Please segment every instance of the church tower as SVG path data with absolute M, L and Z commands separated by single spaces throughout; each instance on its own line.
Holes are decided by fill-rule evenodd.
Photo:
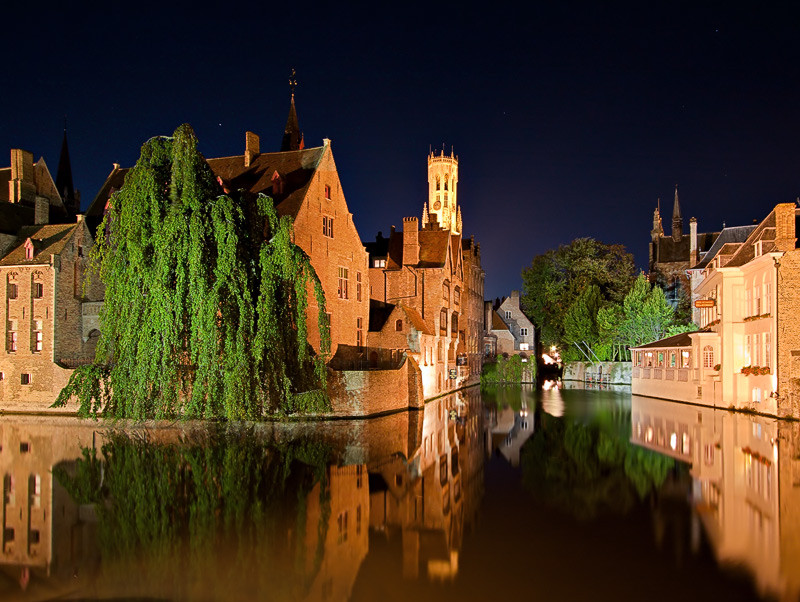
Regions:
M 460 208 L 457 203 L 458 159 L 452 152 L 448 157 L 442 149 L 441 154 L 430 153 L 428 157 L 429 200 L 423 211 L 423 224 L 436 220 L 442 229 L 449 230 L 454 234 L 461 234 L 461 215 Z

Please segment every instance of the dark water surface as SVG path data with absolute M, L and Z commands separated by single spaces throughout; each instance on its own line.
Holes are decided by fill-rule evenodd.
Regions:
M 3 473 L 2 550 L 0 554 L 0 600 L 484 600 L 510 596 L 544 600 L 721 600 L 798 599 L 800 588 L 800 424 L 638 397 L 627 392 L 509 387 L 459 392 L 427 404 L 424 410 L 359 421 L 224 426 L 193 423 L 114 425 L 61 418 L 3 416 L 0 420 L 0 469 Z

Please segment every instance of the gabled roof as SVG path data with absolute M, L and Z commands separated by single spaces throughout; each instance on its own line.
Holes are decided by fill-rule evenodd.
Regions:
M 771 242 L 775 240 L 777 231 L 776 214 L 776 210 L 774 207 L 767 217 L 759 224 L 755 228 L 745 242 L 725 265 L 725 267 L 736 267 L 744 265 L 755 258 L 754 242 L 762 240 L 762 252 L 768 252 L 767 249 L 771 250 L 775 250 L 774 244 L 768 247 L 767 242 Z M 800 209 L 795 208 L 794 212 L 795 222 L 795 236 L 797 236 L 797 227 L 800 220 Z
M 492 317 L 491 330 L 509 330 L 509 328 L 503 320 L 497 311 L 492 311 Z
M 726 227 L 720 232 L 713 244 L 703 256 L 696 266 L 692 266 L 692 269 L 703 269 L 719 254 L 725 244 L 732 243 L 743 243 L 755 229 L 757 225 L 745 225 L 747 226 Z
M 55 224 L 23 227 L 20 231 L 13 249 L 0 261 L 0 265 L 36 265 L 49 264 L 51 255 L 59 255 L 80 223 L 71 224 Z M 35 254 L 33 259 L 26 260 L 25 243 L 29 237 L 34 242 Z
M 85 218 L 93 236 L 96 236 L 96 230 L 102 221 L 107 203 L 112 194 L 121 188 L 124 183 L 125 177 L 132 168 L 121 168 L 115 163 L 112 171 L 106 179 L 101 188 L 85 212 Z
M 432 335 L 434 334 L 417 310 L 413 308 L 402 305 L 400 305 L 401 309 L 405 312 L 408 320 L 417 331 L 423 334 Z
M 419 255 L 419 261 L 415 267 L 422 268 L 440 268 L 446 265 L 447 257 L 451 235 L 449 230 L 434 229 L 430 230 L 419 230 L 418 239 L 420 248 Z M 387 257 L 386 269 L 401 269 L 403 265 L 403 233 L 393 231 L 387 239 L 379 233 L 374 242 L 365 243 L 365 246 L 371 258 L 376 257 Z M 460 248 L 459 235 L 453 235 L 453 244 Z
M 687 261 L 690 259 L 691 235 L 685 233 L 677 243 L 672 237 L 663 236 L 659 237 L 657 245 L 658 249 L 657 257 L 653 258 L 656 263 L 667 263 Z M 706 252 L 712 245 L 720 233 L 718 232 L 713 232 L 709 233 L 697 233 L 698 253 Z
M 690 336 L 691 334 L 712 332 L 709 329 L 683 333 L 669 337 L 657 341 L 630 348 L 634 350 L 653 348 L 691 347 L 692 343 Z

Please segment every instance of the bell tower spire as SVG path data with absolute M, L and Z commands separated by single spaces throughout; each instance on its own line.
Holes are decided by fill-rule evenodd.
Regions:
M 76 214 L 80 212 L 80 203 L 79 196 L 74 189 L 69 152 L 68 147 L 66 118 L 65 116 L 63 137 L 61 150 L 55 183 L 59 194 L 68 210 Z
M 457 201 L 458 169 L 458 157 L 454 155 L 453 150 L 448 157 L 444 149 L 438 154 L 430 152 L 428 158 L 428 173 L 429 191 L 428 208 L 430 216 L 436 215 L 440 227 L 455 234 L 461 234 L 460 211 Z
M 677 243 L 681 240 L 683 233 L 682 229 L 683 221 L 681 216 L 677 185 L 676 183 L 675 190 L 672 223 L 672 237 Z

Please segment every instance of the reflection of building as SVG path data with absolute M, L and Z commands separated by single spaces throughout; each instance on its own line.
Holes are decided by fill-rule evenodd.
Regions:
M 800 252 L 797 248 L 796 224 L 800 211 L 793 203 L 778 204 L 763 221 L 751 231 L 744 242 L 729 242 L 715 249 L 715 255 L 704 258 L 703 267 L 693 278 L 695 286 L 701 331 L 639 347 L 635 350 L 632 389 L 634 393 L 691 401 L 709 405 L 753 409 L 769 414 L 800 417 L 800 329 L 798 319 L 800 312 Z
M 490 414 L 491 425 L 490 432 L 490 440 L 491 450 L 496 450 L 514 467 L 519 466 L 521 448 L 528 439 L 534 434 L 534 415 L 533 408 L 529 408 L 528 403 L 523 399 L 521 408 L 517 411 L 508 405 L 496 410 Z
M 479 394 L 473 390 L 463 394 L 454 394 L 429 403 L 425 407 L 420 444 L 410 458 L 387 458 L 370 466 L 370 527 L 377 533 L 401 532 L 403 577 L 416 579 L 421 573 L 432 579 L 452 579 L 458 571 L 458 560 L 464 526 L 474 519 L 482 492 L 482 414 Z
M 747 566 L 762 595 L 777 595 L 784 599 L 795 599 L 800 593 L 800 582 L 796 571 L 800 556 L 797 536 L 800 532 L 800 498 L 795 492 L 800 481 L 799 463 L 795 458 L 799 450 L 796 423 L 779 423 L 774 419 L 701 408 L 635 396 L 632 401 L 632 442 L 689 464 L 692 478 L 692 502 L 695 516 L 701 523 L 720 564 Z

